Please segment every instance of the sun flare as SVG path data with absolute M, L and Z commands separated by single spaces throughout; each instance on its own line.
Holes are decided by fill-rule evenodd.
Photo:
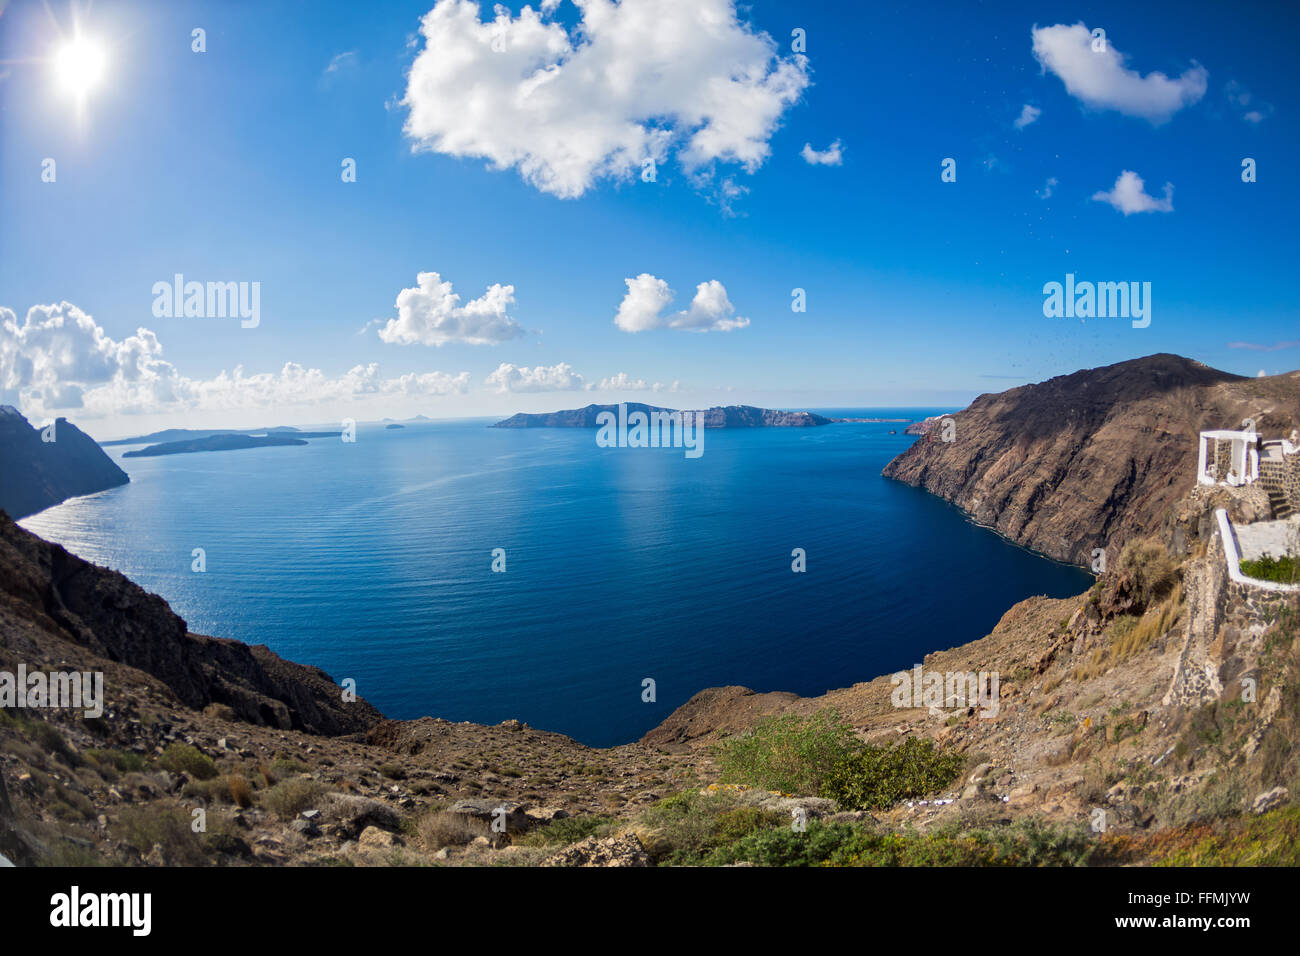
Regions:
M 101 82 L 107 67 L 107 57 L 102 47 L 89 39 L 79 36 L 69 42 L 58 51 L 54 60 L 55 75 L 61 88 L 66 92 L 82 99 Z

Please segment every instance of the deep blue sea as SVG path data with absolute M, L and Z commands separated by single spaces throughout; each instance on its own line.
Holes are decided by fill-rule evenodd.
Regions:
M 1014 602 L 1037 593 L 1061 597 L 1084 591 L 1092 577 L 1012 545 L 929 494 L 880 477 L 881 467 L 913 441 L 900 424 L 839 424 L 809 429 L 706 430 L 703 456 L 688 460 L 681 449 L 598 448 L 593 429 L 490 429 L 483 420 L 360 427 L 355 444 L 320 438 L 299 446 L 122 460 L 123 446 L 106 449 L 132 477 L 130 485 L 66 503 L 24 520 L 23 526 L 164 596 L 195 632 L 265 644 L 285 658 L 321 667 L 336 680 L 355 678 L 358 692 L 391 717 L 437 716 L 492 724 L 511 717 L 601 746 L 633 741 L 703 687 L 730 684 L 811 695 L 912 666 L 926 653 L 982 637 Z M 836 409 L 837 416 L 920 418 L 936 409 Z M 491 572 L 494 548 L 506 549 L 506 573 Z M 790 570 L 795 547 L 807 551 L 806 573 Z M 195 547 L 206 551 L 206 573 L 191 571 Z M 644 678 L 655 680 L 656 702 L 642 701 Z

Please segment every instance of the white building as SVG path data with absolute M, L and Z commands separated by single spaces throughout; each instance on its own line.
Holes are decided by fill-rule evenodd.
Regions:
M 1232 486 L 1239 486 L 1253 483 L 1259 476 L 1258 434 L 1252 431 L 1214 430 L 1200 433 L 1198 464 L 1198 483 L 1204 485 L 1226 484 Z

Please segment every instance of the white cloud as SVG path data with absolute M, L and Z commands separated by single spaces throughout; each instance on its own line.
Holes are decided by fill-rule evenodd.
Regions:
M 678 313 L 670 323 L 673 328 L 701 331 L 730 331 L 748 326 L 750 319 L 734 316 L 735 311 L 721 282 L 715 279 L 700 283 L 689 310 Z
M 1167 182 L 1164 187 L 1164 199 L 1158 199 L 1146 193 L 1144 180 L 1135 171 L 1123 170 L 1110 191 L 1099 191 L 1090 198 L 1094 200 L 1107 202 L 1126 216 L 1134 213 L 1151 212 L 1173 212 L 1172 200 L 1173 185 Z
M 717 331 L 730 331 L 748 326 L 750 322 L 749 318 L 735 316 L 735 310 L 722 283 L 715 279 L 700 283 L 689 308 L 672 315 L 665 314 L 664 310 L 670 306 L 676 295 L 664 281 L 645 272 L 634 278 L 625 279 L 628 290 L 616 313 L 614 323 L 624 331 L 633 333 L 668 327 L 698 332 Z
M 633 379 L 623 371 L 614 376 L 602 379 L 597 388 L 602 391 L 644 391 L 652 388 L 644 379 Z
M 674 294 L 665 281 L 643 272 L 634 279 L 625 279 L 628 290 L 617 311 L 614 322 L 623 331 L 633 333 L 659 328 L 665 325 L 660 313 L 672 303 Z
M 514 286 L 494 284 L 482 296 L 461 306 L 460 296 L 452 291 L 452 285 L 435 272 L 418 273 L 416 287 L 404 289 L 397 295 L 398 318 L 390 319 L 378 334 L 382 340 L 391 344 L 419 344 L 437 346 L 454 343 L 478 345 L 497 344 L 525 335 L 525 331 L 506 311 L 514 301 Z
M 811 165 L 829 165 L 838 166 L 842 164 L 842 142 L 837 139 L 824 151 L 816 151 L 809 142 L 805 144 L 800 154 L 805 161 Z
M 257 410 L 292 405 L 319 405 L 374 396 L 433 396 L 468 392 L 470 373 L 453 374 L 436 371 L 383 378 L 377 364 L 357 365 L 337 377 L 289 361 L 277 372 L 246 374 L 241 366 L 208 379 L 189 378 L 162 357 L 162 345 L 153 331 L 143 328 L 123 340 L 112 340 L 89 314 L 68 302 L 30 308 L 21 324 L 12 310 L 0 307 L 0 401 L 11 402 L 36 415 L 79 410 L 88 417 L 194 411 Z
M 1049 198 L 1053 195 L 1054 189 L 1058 184 L 1058 181 L 1056 177 L 1049 177 L 1041 190 L 1036 191 L 1036 195 L 1043 200 Z
M 1022 129 L 1036 121 L 1041 114 L 1041 109 L 1029 104 L 1024 104 L 1020 114 L 1013 124 L 1016 129 Z
M 502 363 L 486 379 L 484 383 L 495 386 L 501 393 L 576 390 L 588 387 L 583 376 L 577 373 L 566 363 L 558 363 L 552 366 L 519 367 L 509 363 Z
M 544 3 L 540 12 L 526 5 L 515 19 L 500 5 L 495 20 L 480 21 L 478 4 L 469 0 L 439 0 L 420 22 L 424 44 L 412 64 L 402 105 L 409 111 L 404 129 L 415 150 L 484 159 L 496 169 L 515 168 L 532 186 L 565 199 L 580 196 L 601 179 L 628 179 L 650 158 L 660 165 L 674 154 L 687 172 L 705 174 L 714 163 L 732 163 L 752 173 L 768 158 L 770 138 L 785 111 L 809 84 L 804 56 L 780 57 L 775 41 L 738 20 L 733 0 L 591 0 L 580 5 L 581 18 L 571 31 L 548 18 L 555 5 Z
M 1249 90 L 1233 79 L 1225 85 L 1225 96 L 1235 109 L 1241 112 L 1241 117 L 1244 121 L 1254 124 L 1259 123 L 1273 113 L 1273 105 L 1257 101 Z
M 1096 109 L 1113 109 L 1126 115 L 1143 118 L 1157 125 L 1168 120 L 1180 109 L 1198 102 L 1206 92 L 1208 72 L 1196 63 L 1174 80 L 1157 70 L 1144 76 L 1125 67 L 1125 58 L 1107 38 L 1104 51 L 1094 52 L 1091 34 L 1086 24 L 1079 23 L 1072 26 L 1062 24 L 1046 27 L 1034 27 L 1031 32 L 1033 53 L 1044 69 L 1057 75 L 1063 82 L 1068 92 L 1086 105 Z
M 342 53 L 335 55 L 327 66 L 325 72 L 328 73 L 337 73 L 346 68 L 356 64 L 356 51 L 347 51 Z

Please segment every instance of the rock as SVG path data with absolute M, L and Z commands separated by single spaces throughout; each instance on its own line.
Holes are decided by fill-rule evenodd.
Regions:
M 619 836 L 604 838 L 589 837 L 541 860 L 540 866 L 599 867 L 646 867 L 650 865 L 650 858 L 641 842 L 635 834 L 627 833 Z
M 525 812 L 523 806 L 509 801 L 477 799 L 460 799 L 450 807 L 448 812 L 474 818 L 491 826 L 494 821 L 503 818 L 497 811 L 501 808 L 505 810 L 504 819 L 507 833 L 525 832 L 537 822 Z
M 524 728 L 524 724 L 516 719 L 510 719 L 502 722 L 499 726 L 509 731 L 516 732 L 521 732 Z
M 307 837 L 315 837 L 321 835 L 321 829 L 309 820 L 299 818 L 294 820 L 290 825 L 291 829 Z
M 534 825 L 540 825 L 557 820 L 568 818 L 570 815 L 566 809 L 554 807 L 527 807 L 524 812 Z
M 761 809 L 780 813 L 793 821 L 796 812 L 801 810 L 805 819 L 819 819 L 830 816 L 837 809 L 834 801 L 825 798 L 809 797 L 782 797 L 759 791 L 749 791 L 750 794 L 758 793 L 763 795 L 756 798 L 756 805 Z M 743 802 L 751 802 L 748 798 Z
M 362 832 L 358 840 L 359 846 L 375 849 L 388 849 L 403 845 L 402 841 L 391 833 L 374 826 L 368 826 Z
M 354 839 L 370 826 L 394 832 L 399 830 L 401 825 L 400 817 L 395 810 L 377 800 L 349 794 L 331 793 L 329 797 L 330 801 L 321 812 L 321 822 L 333 832 L 348 839 Z
M 1268 791 L 1261 793 L 1254 798 L 1251 809 L 1253 813 L 1260 814 L 1287 803 L 1290 796 L 1288 788 L 1284 786 L 1278 786 Z

